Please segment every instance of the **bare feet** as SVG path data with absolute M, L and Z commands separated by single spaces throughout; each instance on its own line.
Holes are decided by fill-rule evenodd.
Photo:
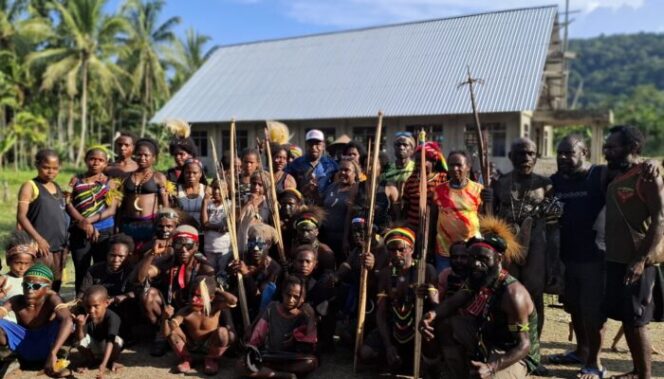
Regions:
M 618 375 L 612 376 L 611 375 L 610 379 L 639 379 L 639 377 L 637 373 L 633 371 L 631 372 L 630 372 Z
M 116 373 L 121 371 L 125 366 L 117 362 L 115 362 L 111 365 L 110 370 L 114 373 Z

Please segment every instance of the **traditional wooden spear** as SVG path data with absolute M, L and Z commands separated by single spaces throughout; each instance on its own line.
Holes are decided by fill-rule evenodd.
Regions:
M 366 233 L 363 254 L 369 254 L 371 251 L 371 243 L 373 239 L 373 226 L 375 202 L 378 173 L 379 156 L 383 122 L 383 114 L 381 110 L 378 114 L 378 123 L 374 145 L 370 179 L 370 187 L 368 201 L 368 216 L 366 220 Z M 359 352 L 363 343 L 363 337 L 366 312 L 367 291 L 368 269 L 362 264 L 360 276 L 360 283 L 358 303 L 358 315 L 355 344 L 354 371 L 358 369 Z
M 277 248 L 282 267 L 286 267 L 287 262 L 282 235 L 279 210 L 275 179 L 271 151 L 269 144 L 269 133 L 268 128 L 265 128 L 265 147 L 267 158 L 268 168 L 271 180 L 270 181 L 270 188 L 266 195 L 271 210 L 274 227 L 277 233 Z
M 229 234 L 231 238 L 231 249 L 234 260 L 240 261 L 239 247 L 237 238 L 236 219 L 235 192 L 235 161 L 237 156 L 236 152 L 235 141 L 236 128 L 235 119 L 232 118 L 230 128 L 230 182 L 230 193 L 227 193 L 230 203 L 230 207 L 225 206 L 226 202 L 222 201 L 224 205 L 224 210 L 227 215 L 227 226 Z M 238 296 L 243 324 L 245 328 L 250 328 L 251 324 L 246 297 L 246 292 L 243 280 L 243 275 L 237 272 L 238 292 Z M 221 180 L 218 167 L 219 163 L 215 145 L 211 138 L 212 153 L 215 164 L 216 175 L 221 187 Z M 224 183 L 226 183 L 225 173 L 222 168 L 222 175 L 224 175 Z M 225 189 L 222 193 L 226 193 Z
M 425 145 L 426 141 L 426 132 L 422 129 L 419 134 L 418 139 L 421 148 L 420 155 L 419 194 L 419 229 L 418 238 L 421 249 L 417 266 L 417 284 L 416 289 L 426 282 L 426 275 L 428 244 L 430 213 L 427 200 L 427 181 Z M 417 379 L 420 375 L 421 367 L 422 341 L 422 336 L 417 330 L 415 334 L 414 357 L 414 372 L 413 377 Z M 423 311 L 424 299 L 417 295 L 415 307 L 415 327 L 417 328 L 423 316 Z
M 478 112 L 474 89 L 474 84 L 483 84 L 483 80 L 472 77 L 469 66 L 467 66 L 467 80 L 459 84 L 458 88 L 468 84 L 469 90 L 472 109 L 474 117 L 475 129 L 477 136 L 481 170 L 481 174 L 484 180 L 484 187 L 488 188 L 490 184 L 490 173 L 488 151 L 485 145 Z M 485 207 L 487 210 L 491 207 Z

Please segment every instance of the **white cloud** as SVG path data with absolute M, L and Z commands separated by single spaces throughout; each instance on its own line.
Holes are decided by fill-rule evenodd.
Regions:
M 280 4 L 284 7 L 288 16 L 302 23 L 343 27 L 352 27 L 444 17 L 495 10 L 551 4 L 558 3 L 563 10 L 565 0 L 411 0 L 280 0 Z M 614 11 L 624 7 L 636 9 L 644 5 L 645 0 L 571 0 L 570 8 L 580 10 L 586 14 L 600 8 L 608 8 Z M 258 1 L 256 0 L 238 0 L 242 1 Z

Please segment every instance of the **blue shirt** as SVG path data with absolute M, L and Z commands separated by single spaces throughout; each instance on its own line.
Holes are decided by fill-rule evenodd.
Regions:
M 311 165 L 310 158 L 306 155 L 305 155 L 294 160 L 286 167 L 285 172 L 291 175 L 296 179 L 298 188 L 302 188 L 309 183 L 311 176 L 315 178 L 318 184 L 318 189 L 319 193 L 323 193 L 332 182 L 335 174 L 338 169 L 338 164 L 332 159 L 325 155 L 321 157 L 315 167 Z

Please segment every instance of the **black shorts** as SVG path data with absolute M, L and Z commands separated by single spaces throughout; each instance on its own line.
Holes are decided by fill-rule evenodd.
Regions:
M 565 310 L 569 313 L 579 315 L 591 322 L 601 324 L 606 320 L 606 316 L 602 311 L 602 304 L 604 296 L 605 282 L 605 263 L 603 259 L 595 262 L 565 262 L 565 288 L 563 301 Z
M 662 302 L 654 300 L 655 286 L 661 280 L 660 276 L 659 267 L 653 266 L 646 267 L 641 277 L 636 283 L 629 285 L 624 285 L 624 280 L 628 265 L 611 262 L 606 262 L 606 283 L 604 301 L 604 309 L 608 317 L 615 320 L 623 322 L 626 326 L 639 327 L 644 326 L 652 321 L 655 314 L 655 305 Z

